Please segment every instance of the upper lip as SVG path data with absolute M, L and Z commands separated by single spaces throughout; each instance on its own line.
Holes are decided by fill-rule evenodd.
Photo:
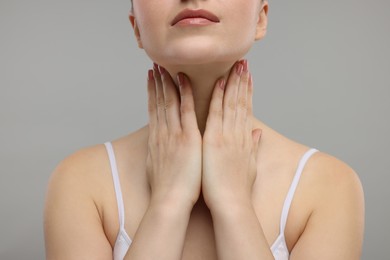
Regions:
M 202 9 L 194 10 L 189 9 L 185 9 L 179 13 L 173 20 L 171 24 L 172 25 L 174 25 L 180 21 L 187 18 L 204 18 L 216 23 L 219 22 L 219 18 L 214 14 L 206 10 Z

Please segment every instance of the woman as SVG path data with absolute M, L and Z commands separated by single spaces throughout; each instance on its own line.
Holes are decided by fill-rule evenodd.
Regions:
M 266 35 L 268 2 L 259 0 L 175 0 L 153 1 L 135 0 L 129 16 L 138 44 L 155 63 L 147 79 L 149 124 L 135 132 L 117 140 L 81 150 L 65 159 L 56 169 L 50 182 L 45 211 L 45 230 L 47 259 L 289 259 L 359 259 L 363 236 L 364 214 L 363 192 L 357 175 L 348 165 L 331 156 L 292 141 L 273 130 L 252 115 L 252 94 L 262 83 L 254 84 L 247 61 L 242 59 L 254 43 Z

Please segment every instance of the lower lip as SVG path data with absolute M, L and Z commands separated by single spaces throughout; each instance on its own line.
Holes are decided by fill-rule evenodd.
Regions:
M 187 18 L 182 20 L 181 20 L 174 25 L 181 26 L 205 26 L 215 24 L 217 23 L 204 18 Z

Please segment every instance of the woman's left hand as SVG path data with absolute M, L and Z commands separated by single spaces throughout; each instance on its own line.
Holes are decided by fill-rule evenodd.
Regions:
M 214 89 L 209 111 L 206 128 L 203 138 L 203 143 L 202 190 L 204 199 L 207 205 L 211 210 L 216 207 L 239 204 L 240 205 L 249 205 L 251 202 L 252 188 L 257 175 L 257 169 L 256 165 L 261 129 L 253 129 L 252 122 L 252 96 L 253 90 L 252 79 L 248 69 L 248 64 L 246 60 L 237 62 L 231 71 L 227 83 L 222 79 L 218 81 Z

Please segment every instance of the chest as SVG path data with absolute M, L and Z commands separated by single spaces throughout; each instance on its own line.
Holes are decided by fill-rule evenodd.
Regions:
M 208 209 L 201 199 L 193 208 L 187 230 L 183 251 L 183 260 L 198 259 L 217 259 L 216 247 L 215 242 L 213 226 L 212 218 L 210 213 Z
M 258 219 L 263 229 L 263 232 L 270 247 L 279 235 L 279 230 L 280 218 L 284 200 L 290 183 L 287 177 L 285 181 L 264 177 L 265 171 L 257 178 L 253 188 L 253 202 Z M 150 192 L 146 178 L 142 168 L 138 169 L 132 168 L 132 170 L 124 165 L 119 165 L 120 179 L 125 211 L 125 229 L 130 238 L 134 237 L 145 213 L 148 207 L 150 198 Z M 204 202 L 201 198 L 195 205 L 192 210 L 186 234 L 183 250 L 183 259 L 217 259 L 216 244 L 211 213 Z M 117 206 L 117 202 L 115 196 L 115 191 L 111 185 L 107 185 L 112 187 L 112 189 L 107 189 L 104 204 L 104 209 L 103 225 L 108 239 L 113 247 L 118 233 L 119 224 Z M 295 244 L 305 225 L 304 216 L 296 213 L 300 209 L 293 209 L 288 220 L 295 224 L 289 225 L 285 232 L 286 241 L 289 246 Z

